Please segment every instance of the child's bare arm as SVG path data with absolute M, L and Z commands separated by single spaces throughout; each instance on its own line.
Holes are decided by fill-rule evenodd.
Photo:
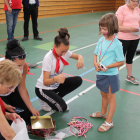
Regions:
M 101 70 L 100 67 L 99 63 L 97 63 L 97 55 L 94 54 L 94 64 L 96 71 L 100 71 Z
M 106 66 L 106 68 L 107 68 L 110 69 L 108 68 L 118 67 L 122 66 L 124 63 L 124 61 L 120 61 L 122 62 L 116 62 L 112 64 Z

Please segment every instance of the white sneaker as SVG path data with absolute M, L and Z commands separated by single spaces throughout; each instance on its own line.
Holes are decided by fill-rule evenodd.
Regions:
M 52 111 L 52 108 L 45 102 L 40 99 L 39 100 L 39 101 L 43 110 L 46 111 Z M 69 111 L 69 108 L 68 105 L 66 111 Z
M 68 105 L 66 111 L 69 111 L 69 108 Z
M 51 111 L 52 109 L 48 104 L 40 99 L 39 100 L 39 101 L 43 110 L 46 111 Z

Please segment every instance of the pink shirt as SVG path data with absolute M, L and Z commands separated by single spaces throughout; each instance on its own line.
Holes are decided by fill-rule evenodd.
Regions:
M 133 12 L 129 9 L 127 5 L 126 4 L 124 5 L 119 7 L 116 13 L 117 18 L 120 20 L 122 20 L 122 26 L 129 27 L 134 27 L 139 28 L 140 14 L 140 9 L 137 7 L 135 8 Z M 127 40 L 135 40 L 140 38 L 138 35 L 133 35 L 135 34 L 129 33 L 119 32 L 118 35 L 118 39 Z

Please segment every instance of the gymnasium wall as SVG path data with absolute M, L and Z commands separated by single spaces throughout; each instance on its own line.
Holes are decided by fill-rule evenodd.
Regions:
M 112 11 L 116 10 L 119 6 L 124 4 L 123 0 L 39 0 L 40 4 L 39 9 L 39 18 L 45 18 L 50 17 L 63 16 L 68 15 L 81 14 L 95 12 L 108 11 Z M 0 23 L 5 23 L 5 14 L 3 10 L 4 4 L 4 0 L 0 0 Z M 19 13 L 18 21 L 24 20 L 23 19 L 23 7 L 20 14 Z
M 116 0 L 116 3 L 115 10 L 119 9 L 117 8 L 120 7 L 120 6 L 125 4 L 125 0 Z

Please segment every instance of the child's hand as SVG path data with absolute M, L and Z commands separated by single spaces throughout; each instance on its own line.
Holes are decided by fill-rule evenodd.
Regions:
M 109 69 L 108 68 L 104 69 L 105 68 L 101 68 L 102 71 L 105 72 Z
M 94 63 L 95 68 L 97 72 L 100 71 L 101 71 L 101 69 L 99 63 Z
M 83 68 L 84 66 L 84 60 L 82 56 L 80 54 L 76 65 L 77 69 Z
M 5 117 L 9 120 L 11 120 L 15 122 L 16 124 L 17 122 L 16 120 L 17 118 L 21 120 L 19 121 L 23 121 L 21 117 L 15 113 L 9 113 L 7 111 Z
M 66 77 L 62 74 L 59 75 L 54 77 L 56 83 L 57 82 L 63 84 L 65 81 Z

